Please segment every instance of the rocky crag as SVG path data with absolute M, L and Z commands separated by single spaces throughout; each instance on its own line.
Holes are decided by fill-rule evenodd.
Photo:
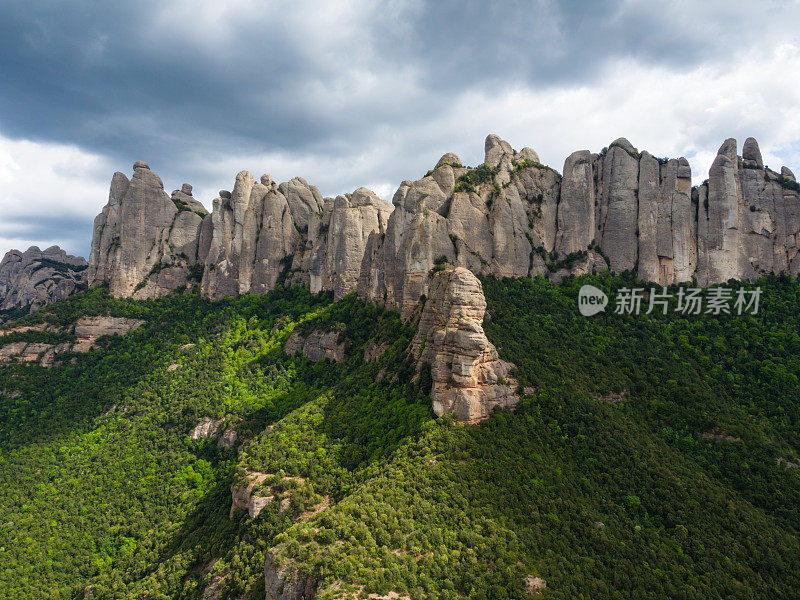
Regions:
M 605 270 L 632 271 L 642 279 L 664 285 L 696 279 L 701 286 L 771 273 L 800 274 L 800 186 L 787 166 L 776 172 L 765 166 L 756 140 L 748 137 L 739 156 L 735 139 L 724 141 L 704 183 L 693 188 L 687 159 L 659 159 L 621 137 L 599 153 L 581 150 L 567 157 L 561 174 L 542 163 L 530 147 L 517 152 L 496 135 L 486 137 L 484 162 L 474 169 L 463 165 L 457 155 L 448 152 L 422 179 L 403 181 L 389 205 L 365 187 L 335 198 L 323 198 L 318 189 L 300 177 L 278 184 L 267 173 L 256 180 L 247 170 L 237 174 L 232 191 L 221 190 L 210 213 L 193 196 L 189 183 L 167 195 L 161 180 L 143 161 L 134 164 L 132 177 L 114 173 L 107 204 L 95 220 L 89 264 L 56 248 L 9 253 L 0 265 L 0 311 L 28 304 L 35 308 L 73 292 L 84 280 L 90 285 L 105 283 L 116 297 L 154 298 L 192 287 L 211 300 L 242 293 L 265 293 L 281 284 L 302 284 L 314 292 L 331 291 L 337 299 L 355 290 L 364 299 L 395 307 L 407 320 L 421 315 L 418 360 L 433 365 L 435 406 L 468 422 L 483 417 L 491 407 L 512 405 L 507 368 L 482 334 L 481 319 L 485 304 L 476 274 L 515 277 L 543 275 L 557 281 L 568 275 Z M 291 341 L 289 352 L 305 351 L 330 339 Z M 317 358 L 337 358 L 332 346 Z
M 422 179 L 402 181 L 390 206 L 365 187 L 335 198 L 323 198 L 317 188 L 299 177 L 278 185 L 267 173 L 257 181 L 247 170 L 237 175 L 232 191 L 221 190 L 210 214 L 192 196 L 188 183 L 168 196 L 161 181 L 144 162 L 136 162 L 131 180 L 121 173 L 114 174 L 108 204 L 96 219 L 88 272 L 88 284 L 107 283 L 113 296 L 158 297 L 191 286 L 210 299 L 247 292 L 264 293 L 285 282 L 306 285 L 312 292 L 331 291 L 337 299 L 355 290 L 364 299 L 395 307 L 407 319 L 422 314 L 420 329 L 434 328 L 429 347 L 416 349 L 420 361 L 434 365 L 434 405 L 469 422 L 482 417 L 493 406 L 514 403 L 506 385 L 508 373 L 479 327 L 484 305 L 478 280 L 467 282 L 467 273 L 514 277 L 543 275 L 557 281 L 565 276 L 604 270 L 635 272 L 641 279 L 663 285 L 695 279 L 702 285 L 753 278 L 766 273 L 800 273 L 800 187 L 788 167 L 777 172 L 765 167 L 756 141 L 748 137 L 739 156 L 735 139 L 725 140 L 703 185 L 693 188 L 687 159 L 659 159 L 621 137 L 599 153 L 581 150 L 567 157 L 562 174 L 540 163 L 537 153 L 529 147 L 518 152 L 496 135 L 486 137 L 484 162 L 476 168 L 465 167 L 456 154 L 448 153 Z M 430 277 L 431 271 L 448 264 L 445 276 Z M 468 287 L 475 298 L 467 301 L 459 295 Z
M 431 369 L 433 410 L 438 415 L 449 413 L 461 422 L 474 423 L 486 418 L 496 407 L 513 407 L 518 400 L 513 389 L 517 384 L 510 376 L 512 365 L 499 359 L 496 349 L 486 337 L 482 325 L 486 304 L 481 283 L 471 271 L 462 267 L 446 267 L 434 273 L 430 287 L 430 296 L 426 301 L 412 345 L 412 351 L 420 367 L 427 364 Z
M 318 189 L 299 177 L 279 185 L 267 174 L 258 181 L 247 171 L 238 173 L 232 191 L 221 190 L 210 214 L 192 196 L 192 187 L 187 183 L 167 196 L 160 179 L 144 162 L 136 162 L 132 179 L 119 172 L 114 175 L 107 205 L 96 219 L 89 263 L 89 284 L 108 283 L 111 295 L 141 298 L 158 297 L 187 286 L 197 285 L 204 296 L 213 299 L 243 293 L 265 293 L 275 287 L 281 277 L 293 283 L 305 284 L 315 292 L 330 290 L 339 298 L 355 288 L 369 235 L 385 230 L 391 207 L 370 191 L 362 188 L 349 195 L 324 200 Z
M 102 336 L 122 335 L 141 326 L 144 320 L 123 317 L 101 316 L 93 317 L 83 317 L 68 325 L 62 326 L 46 323 L 14 327 L 7 325 L 5 329 L 0 329 L 0 363 L 7 362 L 29 363 L 34 362 L 44 367 L 50 367 L 61 362 L 64 355 L 75 353 L 85 353 L 92 349 Z M 63 341 L 53 342 L 32 342 L 15 340 L 15 334 L 23 334 L 29 332 L 39 332 L 64 337 Z
M 89 261 L 88 280 L 90 285 L 100 282 L 108 283 L 111 294 L 118 297 L 131 296 L 139 298 L 156 297 L 168 289 L 172 290 L 186 285 L 192 274 L 191 268 L 197 264 L 197 249 L 201 226 L 208 213 L 201 203 L 192 197 L 192 188 L 188 183 L 168 196 L 159 177 L 151 171 L 146 163 L 139 161 L 134 164 L 134 173 L 130 180 L 120 172 L 115 173 L 111 183 L 108 203 L 96 218 Z
M 28 307 L 32 310 L 36 310 L 49 303 L 67 297 L 85 284 L 88 264 L 83 258 L 70 255 L 55 245 L 42 251 L 36 245 L 23 252 L 15 250 L 8 251 L 0 263 L 0 323 L 3 319 L 3 313 L 7 314 L 14 310 Z
M 517 153 L 506 142 L 491 134 L 485 141 L 485 162 L 476 168 L 464 167 L 456 154 L 447 153 L 423 179 L 402 181 L 390 206 L 364 187 L 338 198 L 323 198 L 317 188 L 299 177 L 278 185 L 268 174 L 257 180 L 245 170 L 237 175 L 232 191 L 221 191 L 210 214 L 192 196 L 188 183 L 168 197 L 159 178 L 143 162 L 135 163 L 133 178 L 115 173 L 107 205 L 96 219 L 88 272 L 89 285 L 106 282 L 115 296 L 154 297 L 194 284 L 209 299 L 246 292 L 265 293 L 281 282 L 306 284 L 313 292 L 331 290 L 337 298 L 357 289 L 362 298 L 392 305 L 408 317 L 429 290 L 428 274 L 438 260 L 482 274 L 517 277 L 541 274 L 557 280 L 567 275 L 610 269 L 616 272 L 631 270 L 644 280 L 664 284 L 697 279 L 702 286 L 734 279 L 751 279 L 765 273 L 800 273 L 800 259 L 797 255 L 800 230 L 800 187 L 786 166 L 779 173 L 764 166 L 756 140 L 749 137 L 738 157 L 735 140 L 729 139 L 721 147 L 705 184 L 691 186 L 691 170 L 687 159 L 659 159 L 620 138 L 601 152 L 577 151 L 566 159 L 562 174 L 540 163 L 536 152 L 527 147 Z

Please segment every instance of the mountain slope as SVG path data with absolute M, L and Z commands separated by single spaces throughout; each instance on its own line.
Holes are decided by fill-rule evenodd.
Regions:
M 483 280 L 488 307 L 484 330 L 527 393 L 513 411 L 500 411 L 479 425 L 457 425 L 431 412 L 431 375 L 408 354 L 416 327 L 381 307 L 280 286 L 268 294 L 209 302 L 191 294 L 144 301 L 111 298 L 99 287 L 54 304 L 14 324 L 65 326 L 81 317 L 103 314 L 144 320 L 144 325 L 122 336 L 100 338 L 89 353 L 66 355 L 61 365 L 0 363 L 0 554 L 0 595 L 18 598 L 238 598 L 291 597 L 293 581 L 322 598 L 391 593 L 414 598 L 525 598 L 527 588 L 547 598 L 793 598 L 800 591 L 798 524 L 800 481 L 797 401 L 800 371 L 799 283 L 792 278 L 762 280 L 762 310 L 756 316 L 579 316 L 575 303 L 579 286 L 587 281 L 610 292 L 634 280 L 606 275 L 568 279 L 560 287 L 541 279 Z M 340 363 L 284 353 L 289 336 L 313 341 L 326 334 L 343 349 Z M 59 334 L 31 330 L 13 335 L 38 339 Z M 231 510 L 233 498 L 260 511 Z

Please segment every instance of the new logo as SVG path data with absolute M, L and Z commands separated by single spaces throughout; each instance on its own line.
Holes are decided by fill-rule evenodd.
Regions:
M 591 285 L 582 285 L 579 291 L 578 298 L 578 308 L 581 315 L 589 317 L 603 311 L 608 303 L 608 296 L 601 290 Z

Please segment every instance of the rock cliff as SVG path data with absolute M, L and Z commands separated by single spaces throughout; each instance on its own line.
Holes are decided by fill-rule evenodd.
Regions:
M 708 181 L 697 188 L 697 278 L 702 285 L 735 279 L 752 279 L 764 274 L 786 272 L 796 276 L 800 271 L 798 248 L 800 241 L 800 189 L 791 171 L 786 166 L 778 173 L 764 166 L 757 142 L 749 137 L 743 147 L 742 156 L 736 155 L 736 140 L 728 139 L 721 147 L 711 167 Z
M 67 297 L 85 284 L 87 263 L 83 258 L 70 255 L 56 245 L 42 251 L 36 245 L 23 252 L 15 250 L 8 251 L 0 263 L 0 322 L 2 322 L 2 313 L 27 307 L 34 311 L 51 302 Z
M 361 187 L 353 193 L 331 199 L 322 197 L 318 189 L 299 177 L 278 185 L 267 173 L 257 181 L 247 170 L 238 173 L 232 191 L 222 190 L 214 201 L 211 214 L 192 196 L 192 186 L 186 184 L 168 196 L 159 177 L 143 162 L 136 162 L 131 180 L 117 172 L 112 180 L 108 203 L 95 221 L 88 279 L 90 285 L 106 282 L 113 296 L 159 297 L 184 287 L 197 285 L 204 296 L 213 299 L 244 293 L 267 293 L 284 277 L 288 282 L 305 284 L 315 292 L 331 290 L 337 298 L 355 290 L 367 242 L 373 232 L 384 233 L 391 207 L 369 190 Z
M 198 240 L 203 221 L 209 217 L 203 205 L 192 197 L 192 187 L 186 184 L 168 196 L 161 180 L 144 162 L 134 162 L 134 173 L 130 180 L 121 172 L 114 173 L 111 184 L 108 203 L 96 218 L 89 260 L 88 285 L 107 282 L 111 294 L 118 297 L 131 296 L 138 298 L 158 297 L 187 284 L 191 273 L 190 269 L 197 263 Z
M 433 365 L 436 412 L 455 412 L 462 421 L 483 418 L 494 406 L 514 403 L 507 385 L 508 366 L 498 360 L 480 325 L 485 303 L 478 280 L 468 273 L 512 277 L 543 275 L 557 281 L 568 275 L 605 270 L 635 272 L 641 279 L 664 285 L 696 279 L 702 286 L 769 273 L 800 274 L 800 187 L 787 166 L 776 172 L 765 166 L 756 140 L 748 137 L 739 156 L 735 139 L 725 140 L 703 185 L 693 188 L 688 160 L 657 158 L 620 137 L 599 153 L 583 150 L 572 153 L 563 164 L 563 175 L 542 163 L 531 147 L 517 151 L 496 135 L 487 136 L 484 146 L 484 162 L 476 168 L 465 167 L 457 155 L 447 152 L 422 179 L 402 181 L 390 206 L 365 187 L 335 198 L 323 198 L 318 189 L 299 176 L 279 185 L 267 174 L 257 180 L 246 170 L 237 175 L 232 191 L 221 190 L 210 214 L 194 199 L 188 183 L 168 197 L 161 181 L 144 162 L 136 162 L 132 179 L 116 172 L 112 180 L 108 204 L 97 218 L 88 269 L 88 284 L 107 282 L 114 296 L 155 297 L 195 284 L 206 298 L 216 299 L 240 293 L 265 293 L 281 283 L 306 285 L 312 292 L 331 291 L 337 299 L 355 290 L 362 298 L 397 308 L 405 319 L 414 317 L 427 297 L 420 324 L 419 358 Z M 287 345 L 287 351 L 337 359 L 342 349 L 322 334 L 301 339 L 297 335 Z M 432 278 L 431 271 L 452 265 Z M 422 353 L 422 339 L 430 343 Z
M 687 159 L 658 159 L 621 137 L 597 154 L 582 150 L 568 156 L 562 174 L 540 163 L 536 152 L 528 147 L 518 152 L 494 134 L 486 137 L 484 163 L 474 169 L 463 166 L 457 154 L 446 153 L 424 178 L 402 182 L 390 206 L 365 187 L 335 198 L 323 198 L 318 189 L 300 177 L 278 185 L 268 174 L 256 181 L 246 170 L 237 175 L 232 192 L 221 190 L 210 215 L 192 196 L 188 183 L 168 197 L 159 178 L 143 162 L 136 162 L 131 180 L 119 172 L 113 176 L 108 204 L 96 219 L 88 277 L 89 284 L 107 281 L 114 296 L 153 297 L 199 282 L 201 294 L 214 299 L 245 292 L 266 293 L 281 281 L 306 285 L 314 292 L 332 291 L 337 299 L 356 289 L 363 298 L 395 306 L 407 318 L 428 290 L 428 273 L 439 259 L 477 273 L 516 277 L 543 274 L 553 279 L 608 268 L 616 272 L 632 270 L 642 279 L 664 285 L 696 279 L 704 285 L 769 273 L 800 272 L 797 250 L 800 231 L 800 187 L 787 166 L 778 173 L 765 167 L 756 141 L 748 137 L 738 157 L 735 139 L 724 142 L 704 184 L 693 188 Z
M 122 335 L 141 326 L 144 320 L 122 317 L 96 316 L 94 317 L 81 317 L 72 324 L 62 327 L 47 323 L 28 326 L 13 327 L 0 330 L 0 362 L 17 362 L 24 363 L 37 362 L 44 367 L 50 367 L 62 361 L 62 355 L 70 353 L 85 353 L 92 349 L 102 336 Z M 23 334 L 29 331 L 60 335 L 70 339 L 54 343 L 42 342 L 12 341 L 15 334 Z
M 430 292 L 420 318 L 418 330 L 412 344 L 412 351 L 419 365 L 429 364 L 433 383 L 431 391 L 433 410 L 438 415 L 453 413 L 458 421 L 474 423 L 486 418 L 496 407 L 513 407 L 518 400 L 511 388 L 517 384 L 509 375 L 512 365 L 499 359 L 496 349 L 486 338 L 482 325 L 486 304 L 481 283 L 471 271 L 465 268 L 447 266 L 434 274 L 430 286 Z
M 313 363 L 325 359 L 337 362 L 342 362 L 345 356 L 346 344 L 338 341 L 339 333 L 335 331 L 328 331 L 316 330 L 304 333 L 299 327 L 293 331 L 285 342 L 284 351 L 291 356 L 301 353 L 308 357 Z
M 303 573 L 292 566 L 279 564 L 271 552 L 267 552 L 264 569 L 265 577 L 265 599 L 270 600 L 312 600 L 316 597 L 317 585 L 315 579 Z
M 474 169 L 464 167 L 456 154 L 444 154 L 433 170 L 420 180 L 403 182 L 393 197 L 394 210 L 388 220 L 386 235 L 372 235 L 357 288 L 362 297 L 396 306 L 404 317 L 410 315 L 421 297 L 427 294 L 429 272 L 438 259 L 465 267 L 478 274 L 517 277 L 547 273 L 546 258 L 556 249 L 558 205 L 561 177 L 556 171 L 539 163 L 537 154 L 528 147 L 516 153 L 506 142 L 491 134 L 485 141 L 485 163 Z

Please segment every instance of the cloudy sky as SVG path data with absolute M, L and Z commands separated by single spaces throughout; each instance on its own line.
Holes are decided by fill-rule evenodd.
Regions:
M 769 167 L 800 166 L 800 2 L 739 1 L 485 2 L 416 1 L 352 2 L 270 2 L 262 0 L 103 0 L 0 0 L 0 250 L 57 243 L 71 252 L 87 255 L 92 220 L 107 200 L 107 188 L 113 171 L 131 173 L 134 160 L 145 160 L 164 180 L 168 192 L 189 181 L 207 207 L 219 189 L 229 189 L 238 170 L 269 173 L 280 182 L 300 174 L 330 196 L 365 185 L 389 200 L 400 181 L 421 176 L 446 151 L 455 151 L 467 165 L 481 163 L 486 133 L 497 133 L 517 148 L 532 146 L 546 163 L 560 170 L 568 153 L 583 148 L 598 151 L 620 135 L 657 156 L 688 157 L 699 183 L 724 138 L 756 136 Z

